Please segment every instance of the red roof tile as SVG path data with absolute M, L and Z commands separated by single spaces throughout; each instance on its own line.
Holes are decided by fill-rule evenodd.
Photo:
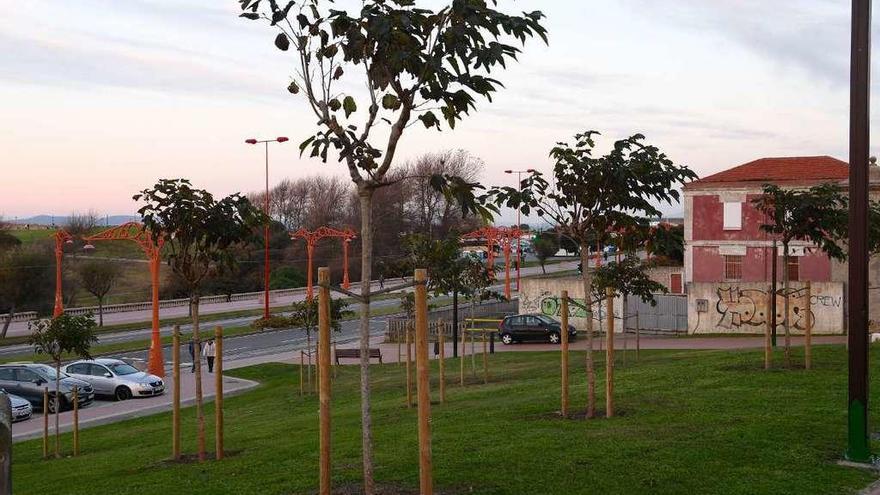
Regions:
M 757 182 L 761 183 L 786 182 L 815 182 L 847 180 L 849 172 L 847 163 L 829 156 L 811 156 L 809 157 L 791 157 L 763 158 L 746 163 L 691 182 L 686 186 L 717 185 L 729 183 Z

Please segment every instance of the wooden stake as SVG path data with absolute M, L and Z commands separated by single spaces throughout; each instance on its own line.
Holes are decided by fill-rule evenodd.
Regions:
M 635 316 L 636 320 L 636 360 L 639 361 L 640 355 L 640 332 L 639 313 L 637 312 Z
M 406 333 L 406 401 L 408 409 L 412 407 L 412 374 L 411 367 L 412 369 L 411 342 L 411 334 L 409 324 L 407 324 Z
M 48 409 L 49 399 L 48 388 L 44 386 L 43 397 L 43 457 L 44 459 L 48 458 L 49 452 L 49 438 L 48 434 L 49 422 L 49 407 Z
M 330 456 L 331 446 L 331 389 L 329 369 L 330 365 L 330 295 L 329 290 L 330 278 L 329 267 L 320 267 L 318 273 L 319 295 L 319 335 L 318 340 L 319 350 L 318 361 L 320 385 L 319 391 L 320 441 L 320 495 L 331 495 L 331 460 Z
M 78 387 L 74 385 L 73 392 L 73 455 L 78 457 L 79 453 L 79 416 L 78 412 L 79 408 L 78 401 Z
M 176 461 L 180 459 L 181 453 L 180 402 L 180 329 L 178 324 L 173 327 L 172 346 L 172 377 L 173 381 L 172 406 L 172 459 Z
M 440 391 L 440 398 L 441 404 L 446 402 L 445 370 L 445 331 L 446 325 L 438 322 L 439 357 L 439 358 L 439 369 L 440 381 L 439 385 Z
M 466 339 L 467 335 L 466 328 L 463 328 L 461 332 L 461 342 L 460 365 L 460 386 L 464 387 L 465 383 L 465 377 L 464 379 L 465 371 L 465 364 L 466 343 Z
M 302 397 L 304 394 L 304 355 L 302 349 L 300 352 L 300 371 L 299 375 L 300 381 L 300 396 Z
M 772 290 L 772 286 L 771 286 L 765 307 L 765 312 L 766 316 L 765 318 L 764 341 L 764 366 L 765 370 L 769 370 L 772 365 L 772 321 L 773 319 L 770 313 L 772 312 L 772 307 L 771 298 L 775 297 Z
M 611 288 L 606 288 L 607 315 L 606 356 L 606 418 L 614 417 L 613 384 L 614 362 L 614 315 L 613 311 L 614 293 Z
M 562 417 L 568 417 L 569 401 L 569 375 L 568 371 L 569 365 L 569 334 L 568 329 L 569 325 L 568 318 L 569 314 L 568 309 L 568 291 L 563 290 L 561 297 L 561 413 Z
M 403 356 L 402 351 L 402 347 L 403 339 L 401 335 L 400 328 L 401 328 L 400 323 L 396 321 L 394 324 L 397 337 L 398 359 L 398 366 L 402 365 L 402 358 Z
M 487 344 L 487 333 L 482 331 L 482 336 L 483 370 L 484 384 L 488 384 L 489 378 L 488 353 Z
M 215 456 L 216 460 L 222 460 L 224 456 L 224 428 L 223 405 L 223 379 L 222 375 L 223 369 L 223 330 L 221 326 L 216 326 L 215 331 L 215 361 L 214 365 L 215 383 Z
M 431 416 L 429 373 L 428 338 L 427 291 L 426 285 L 427 273 L 426 269 L 417 269 L 414 274 L 416 305 L 416 347 L 418 408 L 420 484 L 420 495 L 433 495 L 431 432 L 430 426 Z
M 805 367 L 807 370 L 811 369 L 812 324 L 813 325 L 811 307 L 811 283 L 808 279 L 805 284 L 806 294 L 805 327 L 805 349 Z
M 335 358 L 337 351 L 337 344 L 335 340 L 332 343 L 332 349 L 333 355 L 331 361 L 331 365 L 333 368 L 333 378 L 337 378 L 337 374 L 339 367 L 339 365 L 337 361 L 334 366 L 333 361 Z

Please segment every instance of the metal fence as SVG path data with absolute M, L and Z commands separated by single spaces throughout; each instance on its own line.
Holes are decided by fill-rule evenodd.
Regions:
M 663 333 L 687 333 L 688 326 L 687 309 L 687 295 L 655 295 L 656 307 L 637 298 L 628 298 L 627 314 L 633 315 L 638 313 L 638 320 L 640 328 L 645 331 L 651 331 Z M 628 328 L 635 324 L 634 323 L 631 319 L 628 323 Z

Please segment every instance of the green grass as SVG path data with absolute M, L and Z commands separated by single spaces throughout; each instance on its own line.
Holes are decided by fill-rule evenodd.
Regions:
M 503 353 L 492 357 L 492 380 L 488 386 L 476 381 L 463 390 L 457 386 L 457 375 L 449 376 L 448 403 L 432 406 L 434 481 L 439 493 L 510 494 L 715 494 L 818 494 L 853 493 L 873 481 L 871 473 L 835 465 L 845 445 L 846 355 L 840 346 L 819 346 L 814 351 L 815 370 L 761 370 L 761 352 L 681 351 L 644 352 L 640 364 L 617 365 L 615 398 L 620 416 L 609 420 L 560 420 L 551 414 L 558 409 L 558 353 Z M 296 494 L 315 493 L 317 482 L 317 398 L 299 398 L 295 366 L 269 364 L 233 371 L 234 375 L 263 382 L 257 390 L 226 400 L 226 448 L 237 453 L 221 463 L 171 464 L 163 462 L 170 452 L 170 413 L 82 431 L 82 457 L 42 462 L 39 440 L 14 445 L 15 493 L 117 494 L 222 493 Z M 404 407 L 403 368 L 393 364 L 373 367 L 376 480 L 417 493 L 418 457 L 416 410 Z M 333 387 L 333 481 L 336 486 L 359 483 L 360 475 L 358 368 L 344 367 Z M 572 356 L 573 406 L 580 409 L 584 403 L 583 353 Z M 192 408 L 183 412 L 185 452 L 195 449 L 195 424 Z M 70 451 L 71 435 L 63 435 L 64 450 Z M 458 370 L 457 360 L 450 360 L 448 370 Z M 211 432 L 212 407 L 206 411 Z

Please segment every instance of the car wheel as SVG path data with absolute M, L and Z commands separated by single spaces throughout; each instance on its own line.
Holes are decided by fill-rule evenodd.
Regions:
M 511 335 L 507 333 L 501 335 L 501 340 L 503 344 L 508 345 L 509 345 L 513 343 L 513 339 Z
M 47 409 L 49 414 L 55 414 L 56 412 L 56 403 L 54 394 L 50 393 L 48 397 L 49 402 L 48 403 L 48 407 Z M 64 408 L 63 400 L 59 405 L 62 410 L 64 409 Z
M 559 344 L 561 340 L 560 338 L 560 334 L 558 333 L 552 332 L 554 333 L 550 333 L 549 338 L 550 343 L 553 344 Z
M 130 399 L 133 396 L 131 391 L 128 387 L 120 386 L 116 388 L 114 396 L 117 401 L 122 401 Z

